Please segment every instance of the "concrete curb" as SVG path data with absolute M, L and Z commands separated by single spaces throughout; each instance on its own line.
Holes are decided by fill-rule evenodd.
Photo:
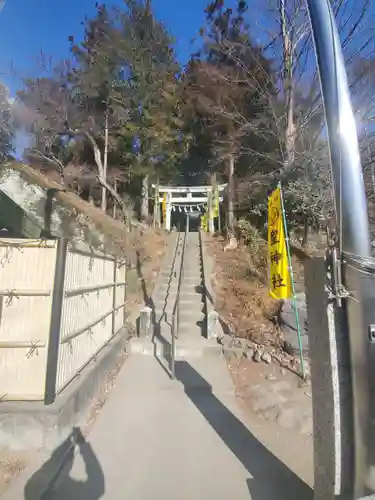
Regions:
M 199 232 L 202 265 L 203 281 L 205 289 L 205 294 L 204 292 L 205 299 L 206 323 L 206 331 L 209 338 L 211 335 L 209 331 L 209 321 L 210 313 L 217 313 L 215 309 L 213 288 L 212 287 L 211 278 L 213 273 L 214 265 L 212 258 L 207 254 L 205 246 L 205 234 L 201 229 Z M 219 321 L 215 328 L 215 332 L 212 336 L 216 338 L 223 336 L 224 334 L 220 321 Z M 220 318 L 220 315 L 217 316 Z
M 122 329 L 117 335 L 113 337 L 77 375 L 70 383 L 58 396 L 53 404 L 46 406 L 42 401 L 28 402 L 2 402 L 0 409 L 0 444 L 14 450 L 38 451 L 43 450 L 47 453 L 59 447 L 71 433 L 72 428 L 84 422 L 87 413 L 90 409 L 92 402 L 100 392 L 104 381 L 116 365 L 119 355 L 126 347 L 128 339 L 126 330 Z

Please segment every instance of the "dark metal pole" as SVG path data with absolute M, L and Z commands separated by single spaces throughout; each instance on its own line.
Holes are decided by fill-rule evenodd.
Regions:
M 116 327 L 116 312 L 117 314 L 116 306 L 117 286 L 117 270 L 118 262 L 116 257 L 113 262 L 114 269 L 113 276 L 113 288 L 112 309 L 113 307 L 112 316 L 112 336 L 114 336 L 117 334 Z
M 345 255 L 355 254 L 354 261 L 359 262 L 362 257 L 371 257 L 371 250 L 366 199 L 355 120 L 352 108 L 346 72 L 339 36 L 332 9 L 328 0 L 307 0 L 319 71 L 325 112 L 331 160 L 338 233 L 338 251 L 339 260 L 337 269 L 342 272 L 344 291 L 348 292 L 350 298 L 341 295 L 347 333 L 350 362 L 351 390 L 353 401 L 351 402 L 352 436 L 345 437 L 351 439 L 353 454 L 351 466 L 350 491 L 349 496 L 344 498 L 357 499 L 363 495 L 368 469 L 367 451 L 370 420 L 370 389 L 369 384 L 371 355 L 368 340 L 368 326 L 375 303 L 369 299 L 369 291 L 368 280 L 364 279 L 359 266 L 355 264 L 345 265 Z
M 367 208 L 355 119 L 353 112 L 345 67 L 340 41 L 334 16 L 330 4 L 327 0 L 307 0 L 310 16 L 320 77 L 328 134 L 334 186 L 337 222 L 342 239 L 342 250 L 358 253 L 363 256 L 370 256 L 370 244 Z
M 53 205 L 53 201 L 56 193 L 61 192 L 66 192 L 65 189 L 54 188 L 50 188 L 46 190 L 46 197 L 44 207 L 44 227 L 41 233 L 41 237 L 46 239 L 53 238 L 51 230 L 52 221 Z
M 50 328 L 47 358 L 46 378 L 44 403 L 47 405 L 52 404 L 56 398 L 56 386 L 59 350 L 60 344 L 60 335 L 62 311 L 64 296 L 64 287 L 66 263 L 68 241 L 64 237 L 57 241 L 57 249 L 55 271 L 52 300 Z
M 125 258 L 123 265 L 125 268 L 125 282 L 123 298 L 123 325 L 125 325 L 127 317 L 127 309 L 126 305 L 127 297 L 127 289 L 128 269 L 128 262 Z
M 175 378 L 175 366 L 176 346 L 176 317 L 174 313 L 172 315 L 171 337 L 171 361 L 170 365 L 171 371 L 171 379 L 174 380 Z

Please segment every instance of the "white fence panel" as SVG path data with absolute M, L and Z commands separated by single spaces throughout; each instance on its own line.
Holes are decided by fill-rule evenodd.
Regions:
M 40 400 L 44 397 L 48 343 L 49 339 L 53 288 L 56 259 L 57 241 L 29 240 L 2 238 L 0 242 L 0 398 L 12 400 L 22 399 L 27 400 Z
M 114 283 L 115 278 L 114 274 L 116 263 L 114 258 L 100 254 L 84 253 L 73 249 L 68 252 L 66 264 L 65 279 L 65 287 L 60 338 L 60 345 L 56 391 L 60 392 L 112 337 L 114 333 L 113 327 Z M 118 326 L 121 321 L 117 321 Z
M 125 310 L 126 286 L 126 266 L 122 264 L 123 265 L 117 266 L 116 273 L 116 281 L 117 283 L 115 295 L 115 300 L 114 325 L 114 332 L 116 333 L 123 327 L 124 321 Z

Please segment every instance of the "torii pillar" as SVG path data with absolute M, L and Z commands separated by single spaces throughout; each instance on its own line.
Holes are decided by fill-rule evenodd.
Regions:
M 165 215 L 165 229 L 168 231 L 172 230 L 171 229 L 171 222 L 172 202 L 172 194 L 171 192 L 167 192 L 166 212 Z

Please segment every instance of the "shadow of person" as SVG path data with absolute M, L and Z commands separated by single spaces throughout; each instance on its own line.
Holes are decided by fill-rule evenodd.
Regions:
M 190 364 L 185 361 L 176 361 L 176 377 L 184 386 L 185 393 L 191 401 L 226 445 L 243 465 L 252 477 L 247 482 L 251 500 L 288 500 L 292 499 L 313 500 L 313 490 L 274 455 L 259 441 L 254 437 L 250 431 L 212 392 L 212 387 L 205 379 L 198 374 Z
M 74 428 L 68 439 L 53 452 L 50 458 L 31 478 L 25 487 L 24 494 L 25 500 L 40 500 L 40 492 L 45 491 L 41 500 L 98 500 L 103 497 L 105 490 L 105 480 L 103 472 L 94 452 L 90 444 L 85 439 L 79 428 Z M 85 472 L 82 476 L 87 478 L 81 480 L 75 479 L 69 475 L 75 462 L 75 448 L 79 452 L 83 461 Z M 58 465 L 63 460 L 63 465 L 61 469 L 57 471 Z

